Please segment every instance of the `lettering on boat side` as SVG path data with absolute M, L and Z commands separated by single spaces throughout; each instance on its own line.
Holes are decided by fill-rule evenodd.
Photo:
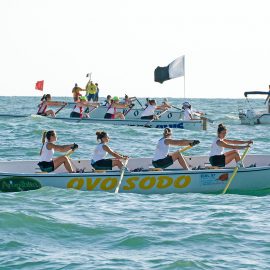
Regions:
M 3 192 L 17 192 L 22 191 L 35 190 L 41 188 L 41 184 L 35 179 L 28 177 L 18 177 L 14 176 L 12 177 L 7 177 L 0 179 L 0 191 Z
M 223 184 L 223 182 L 228 180 L 228 173 L 221 174 L 217 173 L 208 173 L 206 174 L 201 174 L 201 184 L 204 185 L 212 185 Z
M 124 181 L 120 188 L 125 191 L 131 191 L 135 189 L 150 190 L 154 188 L 159 189 L 165 189 L 171 187 L 178 189 L 182 189 L 188 186 L 191 181 L 191 177 L 187 175 L 183 175 L 175 178 L 167 176 L 144 176 L 146 177 L 134 176 L 129 177 Z M 104 178 L 100 177 L 94 178 L 90 178 L 77 177 L 71 179 L 67 184 L 67 188 L 72 188 L 80 190 L 82 189 L 93 190 L 114 191 L 118 184 L 118 177 L 108 177 Z
M 182 123 L 174 124 L 170 124 L 158 125 L 155 127 L 160 128 L 167 128 L 165 127 L 174 128 L 178 128 L 183 129 L 184 127 L 183 128 L 183 123 L 181 122 Z

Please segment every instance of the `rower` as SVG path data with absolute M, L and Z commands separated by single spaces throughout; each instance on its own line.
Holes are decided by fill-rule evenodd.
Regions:
M 51 172 L 55 170 L 63 164 L 66 169 L 69 173 L 71 173 L 75 172 L 73 169 L 69 159 L 67 155 L 60 156 L 54 159 L 53 160 L 54 151 L 62 152 L 66 152 L 70 150 L 71 150 L 75 151 L 78 147 L 78 145 L 74 143 L 75 144 L 65 145 L 56 145 L 55 143 L 57 140 L 57 136 L 55 130 L 51 130 L 43 133 L 42 142 L 43 144 L 40 151 L 40 161 L 38 164 L 42 172 Z
M 152 100 L 148 100 L 148 105 L 144 110 L 141 115 L 141 119 L 148 119 L 150 120 L 159 118 L 155 115 L 155 110 L 166 110 L 172 106 L 165 104 L 158 106 L 157 105 L 155 100 L 153 98 Z
M 189 171 L 189 167 L 187 163 L 181 153 L 178 151 L 171 153 L 169 153 L 169 147 L 170 145 L 179 146 L 186 146 L 188 145 L 193 146 L 200 143 L 200 141 L 196 140 L 179 140 L 171 139 L 172 133 L 171 129 L 169 128 L 165 128 L 163 134 L 163 136 L 158 142 L 152 162 L 152 165 L 156 168 L 162 168 L 162 169 L 166 168 L 170 166 L 177 160 L 182 168 Z
M 112 150 L 107 144 L 108 143 L 110 139 L 108 135 L 105 131 L 96 131 L 97 141 L 101 141 L 100 142 L 96 147 L 94 151 L 94 153 L 91 160 L 91 164 L 94 169 L 99 170 L 112 170 L 112 168 L 116 166 L 120 169 L 123 167 L 123 163 L 119 160 L 121 159 L 125 159 L 124 160 L 128 159 L 128 156 L 124 155 L 122 155 Z M 116 157 L 113 159 L 105 159 L 105 158 L 108 153 L 114 157 Z
M 90 103 L 88 102 L 86 97 L 84 96 L 80 96 L 79 98 L 79 102 L 77 102 L 73 109 L 74 110 L 70 113 L 70 117 L 75 118 L 89 118 L 89 112 L 88 114 L 83 112 L 83 108 L 87 107 L 88 109 L 90 106 L 94 106 L 92 107 L 96 108 L 98 107 L 98 103 Z
M 247 141 L 237 140 L 233 140 L 225 139 L 227 133 L 227 129 L 226 128 L 223 124 L 219 124 L 218 127 L 217 132 L 217 136 L 213 141 L 210 152 L 209 157 L 210 164 L 213 166 L 220 167 L 226 167 L 224 166 L 234 160 L 237 164 L 237 166 L 242 167 L 243 167 L 238 151 L 235 149 L 244 149 L 251 146 L 249 145 L 253 143 L 252 139 Z M 234 149 L 232 150 L 224 153 L 224 148 Z M 242 147 L 241 144 L 246 144 Z
M 198 118 L 194 118 L 193 115 L 200 117 L 205 114 L 203 112 L 195 111 L 192 110 L 191 105 L 188 101 L 186 101 L 182 104 L 182 108 L 184 112 L 184 115 L 183 120 L 187 121 L 194 120 L 198 120 Z
M 111 104 L 110 104 L 106 113 L 104 117 L 106 119 L 119 119 L 117 118 L 124 120 L 125 118 L 124 114 L 120 112 L 117 112 L 117 109 L 123 109 L 129 107 L 129 105 L 127 104 L 119 104 L 119 99 L 116 95 L 111 101 Z
M 46 116 L 56 117 L 55 116 L 55 114 L 53 110 L 47 110 L 47 107 L 50 106 L 64 106 L 68 103 L 63 102 L 53 101 L 51 101 L 51 95 L 49 94 L 44 94 L 41 99 L 41 103 L 38 106 L 38 108 L 37 115 Z

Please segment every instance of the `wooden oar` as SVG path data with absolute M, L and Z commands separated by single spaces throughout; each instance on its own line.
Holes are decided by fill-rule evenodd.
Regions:
M 68 103 L 65 103 L 63 106 L 58 109 L 55 113 L 55 115 L 59 113 L 62 109 L 66 107 Z
M 149 128 L 152 126 L 148 124 L 156 120 L 158 120 L 161 116 L 162 115 L 166 112 L 167 112 L 167 109 L 158 115 L 155 115 L 158 117 L 156 119 L 154 118 L 147 122 L 144 126 L 145 127 L 149 127 Z
M 142 108 L 144 108 L 141 103 L 137 98 L 136 96 L 136 100 Z
M 184 111 L 182 109 L 173 105 L 170 105 L 171 107 L 181 111 Z
M 123 178 L 124 177 L 124 173 L 128 162 L 128 159 L 126 159 L 125 162 L 124 162 L 122 167 L 121 170 L 120 178 L 117 186 L 115 190 L 115 193 L 118 193 L 119 191 L 120 186 Z
M 225 194 L 232 181 L 236 175 L 238 171 L 239 167 L 237 165 L 234 169 L 233 173 L 228 181 L 228 182 L 222 193 L 223 194 Z M 241 163 L 247 154 L 250 147 L 247 147 L 242 156 L 240 160 Z

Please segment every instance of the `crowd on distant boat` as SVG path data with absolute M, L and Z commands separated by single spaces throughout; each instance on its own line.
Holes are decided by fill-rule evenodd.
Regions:
M 117 95 L 113 97 L 108 94 L 106 100 L 102 103 L 99 102 L 99 90 L 98 83 L 93 83 L 93 81 L 89 81 L 86 85 L 85 89 L 79 87 L 77 83 L 75 85 L 72 90 L 74 105 L 69 117 L 76 118 L 89 118 L 91 113 L 92 112 L 99 107 L 105 107 L 108 109 L 104 115 L 104 119 L 120 119 L 124 120 L 127 113 L 135 106 L 134 101 L 136 100 L 139 102 L 136 97 L 130 97 L 126 94 L 122 101 Z M 204 114 L 198 111 L 193 111 L 189 102 L 185 101 L 182 105 L 181 109 L 176 107 L 169 104 L 167 97 L 163 101 L 161 105 L 157 105 L 156 100 L 147 98 L 146 101 L 145 108 L 140 104 L 142 108 L 141 119 L 152 120 L 156 120 L 161 116 L 155 113 L 157 110 L 163 112 L 167 111 L 173 107 L 183 111 L 183 120 L 194 120 L 199 118 L 195 117 L 200 117 Z M 69 103 L 64 102 L 52 101 L 52 98 L 50 94 L 45 94 L 41 99 L 38 109 L 37 114 L 43 116 L 48 116 L 55 117 L 58 112 Z M 47 108 L 53 106 L 62 106 L 59 110 L 55 112 Z M 85 96 L 81 93 L 85 91 Z

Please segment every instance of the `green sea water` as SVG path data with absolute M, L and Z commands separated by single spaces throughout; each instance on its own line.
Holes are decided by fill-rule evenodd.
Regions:
M 270 269 L 270 229 L 269 220 L 270 196 L 260 196 L 188 194 L 150 195 L 126 194 L 114 194 L 103 192 L 86 192 L 74 190 L 66 190 L 46 187 L 35 191 L 15 193 L 0 193 L 0 269 Z M 118 152 L 134 157 L 149 157 L 153 155 L 156 143 L 162 134 L 162 130 L 139 127 L 124 127 L 70 123 L 30 117 L 24 118 L 0 118 L 1 129 L 0 144 L 0 160 L 17 160 L 38 159 L 41 142 L 41 135 L 43 130 L 55 129 L 58 134 L 58 143 L 63 144 L 76 142 L 80 148 L 74 153 L 73 158 L 89 159 L 96 144 L 95 131 L 101 129 L 107 130 L 111 138 L 110 146 Z M 250 153 L 259 154 L 269 154 L 270 141 L 269 136 L 270 126 L 241 126 L 238 117 L 238 107 L 246 105 L 244 99 L 192 99 L 191 102 L 194 108 L 205 111 L 208 117 L 214 120 L 214 124 L 210 125 L 207 131 L 174 130 L 173 138 L 199 139 L 201 143 L 189 151 L 190 155 L 207 155 L 219 123 L 224 123 L 228 129 L 228 138 L 239 139 L 253 139 L 255 143 Z M 38 101 L 38 97 L 0 97 L 0 113 L 35 114 Z M 257 100 L 251 104 L 256 108 L 263 108 L 263 100 Z M 179 106 L 183 100 L 179 99 L 170 99 L 175 106 Z M 69 111 L 62 110 L 61 115 L 68 115 Z

